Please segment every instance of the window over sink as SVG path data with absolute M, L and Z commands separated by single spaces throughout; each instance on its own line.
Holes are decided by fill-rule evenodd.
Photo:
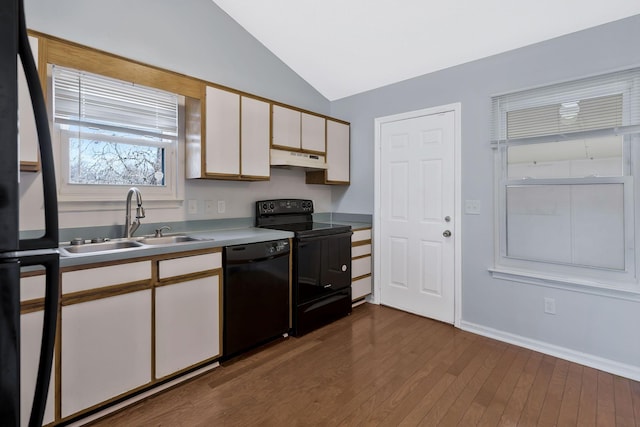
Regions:
M 83 71 L 54 65 L 49 68 L 51 79 L 54 135 L 58 144 L 57 155 L 60 201 L 122 201 L 127 189 L 132 186 L 137 186 L 142 190 L 147 200 L 177 200 L 178 162 L 178 144 L 183 137 L 180 128 L 180 112 L 184 102 L 183 97 L 173 93 Z

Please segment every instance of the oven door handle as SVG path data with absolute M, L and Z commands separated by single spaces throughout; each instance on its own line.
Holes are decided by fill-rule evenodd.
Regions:
M 324 240 L 330 238 L 334 238 L 349 237 L 353 234 L 352 230 L 347 232 L 339 233 L 335 234 L 331 234 L 315 236 L 304 237 L 300 237 L 297 239 L 300 246 L 302 244 L 311 243 L 320 240 Z

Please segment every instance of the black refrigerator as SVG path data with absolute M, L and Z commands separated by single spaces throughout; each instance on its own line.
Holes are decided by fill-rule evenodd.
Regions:
M 0 425 L 8 427 L 20 426 L 20 268 L 44 268 L 46 272 L 46 284 L 42 341 L 36 385 L 29 422 L 29 426 L 41 426 L 43 418 L 51 373 L 58 307 L 58 292 L 59 270 L 57 204 L 53 158 L 46 109 L 37 71 L 28 42 L 22 0 L 3 0 L 0 9 Z M 41 238 L 21 240 L 19 230 L 19 204 L 20 198 L 19 181 L 18 88 L 17 84 L 18 60 L 22 63 L 27 80 L 35 117 L 40 149 L 41 170 L 44 192 L 43 196 L 45 230 Z

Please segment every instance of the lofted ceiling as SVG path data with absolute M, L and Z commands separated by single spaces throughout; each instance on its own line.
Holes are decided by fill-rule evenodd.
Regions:
M 222 9 L 273 53 L 329 100 L 334 100 L 442 69 L 634 15 L 640 14 L 640 0 L 433 0 L 212 0 Z

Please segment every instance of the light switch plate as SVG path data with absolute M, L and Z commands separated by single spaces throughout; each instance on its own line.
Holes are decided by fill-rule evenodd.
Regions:
M 465 213 L 468 214 L 475 215 L 479 215 L 481 212 L 481 201 L 479 200 L 465 200 Z

